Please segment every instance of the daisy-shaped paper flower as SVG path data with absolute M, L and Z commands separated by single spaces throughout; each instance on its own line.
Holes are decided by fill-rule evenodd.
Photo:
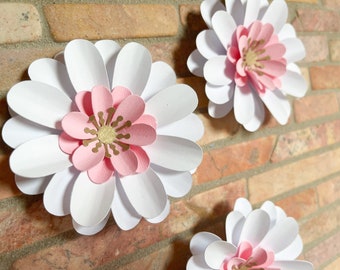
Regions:
M 191 172 L 199 165 L 203 152 L 195 142 L 202 136 L 203 128 L 201 121 L 193 112 L 198 102 L 196 94 L 188 85 L 176 84 L 176 77 L 171 67 L 163 62 L 152 62 L 150 53 L 141 44 L 129 43 L 122 48 L 115 41 L 103 40 L 94 44 L 85 40 L 74 40 L 67 45 L 64 52 L 54 59 L 39 59 L 31 64 L 28 71 L 31 80 L 18 83 L 10 89 L 7 99 L 13 117 L 7 121 L 3 129 L 3 138 L 14 150 L 10 158 L 10 166 L 15 175 L 16 184 L 23 193 L 30 194 L 44 193 L 44 205 L 49 212 L 58 216 L 71 214 L 74 227 L 80 234 L 95 234 L 105 226 L 111 212 L 118 226 L 126 231 L 136 226 L 142 217 L 153 223 L 161 222 L 168 214 L 170 209 L 168 196 L 177 197 L 183 196 L 190 190 L 192 182 Z
M 263 204 L 260 209 L 253 210 L 249 201 L 243 198 L 240 198 L 236 201 L 233 212 L 229 213 L 226 219 L 226 235 L 227 241 L 224 241 L 219 237 L 214 234 L 206 232 L 200 232 L 193 237 L 190 243 L 190 248 L 193 255 L 189 260 L 187 264 L 187 270 L 206 270 L 211 269 L 232 270 L 313 270 L 312 264 L 306 261 L 295 260 L 302 252 L 303 244 L 301 238 L 298 233 L 298 225 L 295 219 L 286 216 L 285 212 L 279 207 L 268 201 Z
M 303 44 L 297 37 L 294 29 L 291 24 L 286 23 L 288 15 L 288 8 L 284 0 L 275 0 L 269 5 L 267 0 L 226 0 L 226 7 L 218 0 L 204 0 L 201 5 L 201 14 L 209 29 L 198 34 L 196 41 L 197 49 L 191 53 L 187 62 L 189 70 L 194 74 L 205 78 L 206 82 L 205 91 L 209 100 L 208 111 L 212 117 L 217 118 L 225 116 L 234 108 L 235 119 L 248 130 L 253 131 L 257 130 L 263 122 L 265 117 L 264 104 L 280 124 L 286 124 L 290 115 L 291 109 L 287 96 L 303 97 L 307 90 L 307 85 L 301 74 L 299 67 L 293 63 L 305 57 L 305 50 Z

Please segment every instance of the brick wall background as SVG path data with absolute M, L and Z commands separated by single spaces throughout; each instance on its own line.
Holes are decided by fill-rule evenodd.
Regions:
M 55 217 L 48 214 L 42 204 L 42 196 L 30 196 L 21 194 L 16 187 L 8 165 L 10 149 L 0 142 L 0 269 L 161 269 L 173 270 L 185 269 L 186 260 L 190 257 L 189 242 L 194 233 L 204 230 L 215 232 L 224 238 L 224 219 L 237 197 L 246 195 L 256 207 L 269 198 L 299 221 L 301 234 L 305 244 L 302 258 L 313 262 L 316 270 L 331 270 L 340 269 L 340 108 L 340 0 L 287 0 L 290 10 L 290 20 L 296 28 L 307 49 L 307 57 L 299 64 L 311 86 L 305 98 L 292 100 L 293 112 L 288 125 L 280 126 L 269 115 L 264 126 L 255 133 L 246 132 L 237 123 L 231 114 L 220 120 L 209 118 L 206 111 L 207 100 L 204 95 L 204 80 L 191 75 L 186 67 L 186 59 L 195 46 L 195 37 L 205 26 L 200 16 L 199 9 L 200 0 L 95 0 L 53 0 L 24 0 L 10 1 L 0 0 L 0 126 L 8 117 L 6 99 L 6 94 L 11 86 L 27 77 L 26 70 L 33 60 L 43 57 L 51 57 L 65 46 L 66 42 L 74 38 L 99 39 L 115 39 L 122 45 L 131 40 L 143 43 L 151 52 L 154 60 L 162 60 L 174 67 L 179 81 L 191 85 L 198 92 L 200 103 L 197 112 L 205 124 L 206 132 L 200 143 L 204 150 L 204 160 L 194 176 L 194 185 L 191 191 L 185 198 L 172 200 L 171 214 L 163 223 L 155 225 L 143 222 L 134 230 L 127 232 L 120 231 L 112 220 L 101 233 L 91 237 L 81 236 L 73 231 L 70 217 Z

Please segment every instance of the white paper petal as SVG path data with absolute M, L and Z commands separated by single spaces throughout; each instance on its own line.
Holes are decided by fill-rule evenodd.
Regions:
M 96 47 L 90 41 L 77 39 L 70 42 L 67 45 L 64 52 L 65 61 L 68 73 L 70 77 L 72 83 L 74 87 L 77 92 L 82 91 L 86 91 L 92 90 L 92 88 L 96 86 L 101 85 L 109 89 L 110 86 L 105 65 L 103 59 L 100 54 Z
M 121 179 L 122 186 L 130 202 L 133 206 L 137 212 L 137 213 L 146 218 L 151 219 L 156 217 L 160 215 L 164 210 L 166 206 L 167 198 L 164 188 L 158 176 L 150 169 L 145 172 L 140 174 L 127 176 Z
M 28 73 L 32 81 L 36 81 L 41 82 L 62 90 L 72 99 L 73 99 L 76 93 L 72 85 L 67 72 L 66 67 L 64 64 L 56 60 L 48 58 L 42 58 L 44 59 L 39 59 L 35 61 L 29 66 Z
M 225 226 L 226 235 L 227 241 L 231 243 L 236 246 L 238 245 L 243 226 L 245 221 L 245 217 L 241 212 L 237 211 L 233 211 L 227 215 Z
M 37 124 L 19 116 L 16 116 L 9 119 L 4 125 L 2 131 L 2 138 L 10 147 L 15 148 L 21 144 L 27 141 L 44 136 L 57 133 L 57 131 Z
M 288 247 L 281 251 L 275 254 L 275 259 L 278 260 L 295 260 L 301 253 L 303 249 L 303 242 L 299 234 L 295 239 Z
M 287 23 L 282 27 L 282 28 L 278 34 L 278 36 L 280 41 L 291 38 L 296 38 L 296 33 L 294 28 L 291 24 Z
M 79 173 L 73 166 L 64 170 L 53 175 L 53 176 L 44 193 L 43 202 L 44 200 L 44 205 L 47 211 L 52 214 L 56 216 L 64 216 L 70 214 L 70 205 L 71 195 L 74 183 L 79 174 Z
M 254 116 L 255 114 L 255 102 L 256 100 L 254 96 L 255 95 L 251 89 L 250 88 L 246 89 L 243 89 L 239 88 L 236 84 L 235 88 L 234 99 L 234 110 L 235 118 L 239 123 L 244 124 L 248 123 Z
M 246 219 L 240 236 L 240 242 L 246 241 L 250 243 L 253 247 L 257 246 L 267 233 L 270 227 L 270 219 L 267 213 L 264 211 L 260 209 L 256 209 L 249 214 Z
M 204 255 L 200 254 L 202 255 L 196 255 L 191 257 L 188 261 L 186 266 L 186 270 L 211 270 L 211 268 L 207 266 L 207 264 L 205 262 Z
M 298 61 L 303 59 L 306 55 L 306 53 L 304 45 L 300 39 L 296 38 L 290 38 L 281 41 L 284 46 L 286 47 L 286 51 L 284 55 L 284 57 L 287 61 L 287 63 L 290 63 Z
M 216 34 L 220 41 L 224 47 L 226 51 L 229 45 L 230 45 L 232 36 L 236 28 L 236 24 L 232 16 L 228 13 L 224 11 L 218 11 L 213 15 L 212 20 L 212 24 L 214 31 L 215 29 Z
M 291 110 L 289 102 L 285 96 L 278 90 L 272 91 L 268 90 L 264 93 L 266 94 L 261 94 L 260 97 L 266 106 L 278 122 L 282 125 L 286 124 L 288 121 L 290 114 Z
M 174 71 L 168 64 L 164 62 L 159 61 L 157 62 L 152 63 L 149 77 L 145 87 L 141 95 L 142 98 L 146 101 L 161 90 L 170 86 L 176 84 L 176 75 Z
M 234 207 L 234 211 L 237 211 L 243 214 L 245 217 L 249 215 L 252 210 L 252 206 L 250 202 L 247 199 L 243 198 L 238 198 L 235 202 Z
M 170 212 L 170 203 L 168 199 L 166 202 L 166 203 L 165 207 L 161 214 L 153 218 L 145 219 L 149 222 L 153 224 L 156 224 L 161 222 L 165 220 L 169 214 Z
M 262 19 L 262 23 L 269 23 L 273 25 L 275 33 L 279 33 L 286 22 L 288 17 L 288 8 L 286 2 L 283 0 L 274 0 L 270 5 L 267 10 Z
M 50 135 L 29 141 L 21 145 L 13 151 L 10 157 L 10 166 L 12 170 L 15 174 L 30 178 L 47 176 L 62 170 L 72 165 L 69 159 L 69 155 L 63 153 L 59 147 L 58 142 L 58 135 Z
M 231 110 L 233 107 L 233 100 L 231 100 L 224 104 L 216 104 L 210 101 L 208 104 L 208 114 L 214 118 L 221 118 L 228 114 Z
M 9 106 L 18 114 L 27 119 L 47 127 L 54 128 L 60 128 L 60 121 L 71 109 L 71 100 L 63 91 L 43 83 L 32 81 L 23 81 L 13 86 L 7 95 L 7 101 Z
M 151 67 L 152 62 L 150 52 L 143 46 L 134 42 L 132 42 L 127 44 L 122 48 L 117 57 L 113 77 L 113 87 L 118 86 L 123 86 L 131 90 L 134 94 L 139 95 L 141 94 L 147 82 L 150 73 Z
M 199 232 L 193 236 L 190 242 L 190 249 L 192 254 L 195 255 L 203 254 L 208 245 L 216 241 L 221 241 L 221 238 L 218 236 L 212 233 L 208 232 Z
M 176 84 L 160 91 L 146 102 L 145 113 L 153 115 L 156 119 L 158 127 L 166 125 L 181 119 L 187 116 L 195 110 L 198 104 L 198 100 L 197 96 L 195 92 L 190 86 L 183 84 Z
M 207 59 L 202 56 L 197 49 L 190 54 L 187 60 L 187 65 L 190 72 L 197 76 L 201 77 L 205 76 L 203 74 L 203 68 L 207 60 Z
M 75 222 L 82 226 L 87 227 L 92 227 L 102 222 L 107 216 L 109 212 L 111 204 L 112 204 L 115 186 L 115 179 L 111 178 L 107 181 L 101 184 L 97 184 L 91 181 L 88 176 L 86 172 L 81 172 L 75 182 L 74 185 L 71 197 L 70 209 L 71 215 Z
M 201 14 L 203 19 L 209 28 L 213 27 L 212 26 L 211 21 L 212 16 L 219 10 L 225 10 L 225 6 L 222 4 L 220 0 L 205 0 L 207 1 L 203 1 L 200 6 Z
M 277 223 L 268 233 L 264 238 L 259 245 L 260 246 L 266 249 L 272 250 L 275 254 L 283 250 L 287 247 L 294 241 L 298 234 L 298 225 L 296 221 L 292 218 L 289 217 Z
M 312 270 L 314 269 L 313 265 L 309 262 L 305 261 L 300 261 L 294 260 L 296 261 L 276 261 L 270 266 L 273 268 L 278 268 L 281 270 Z
M 217 241 L 212 243 L 206 248 L 205 253 L 205 260 L 208 266 L 214 269 L 220 269 L 220 267 L 225 258 L 235 255 L 236 251 L 236 247 L 224 241 Z
M 207 81 L 212 84 L 218 86 L 229 84 L 232 82 L 232 79 L 227 76 L 225 71 L 227 63 L 227 56 L 218 56 L 208 60 L 204 66 L 204 76 Z
M 255 108 L 254 117 L 248 122 L 244 124 L 243 125 L 245 129 L 251 132 L 257 131 L 263 122 L 265 118 L 265 112 L 263 104 L 259 97 L 255 93 L 254 97 L 255 101 Z
M 24 177 L 17 175 L 15 175 L 15 180 L 16 184 L 20 191 L 24 193 L 24 194 L 33 195 L 41 194 L 44 192 L 52 177 L 52 175 L 49 175 L 44 177 L 34 178 L 30 178 Z
M 232 99 L 234 92 L 234 88 L 235 90 L 234 84 L 230 84 L 219 86 L 208 83 L 206 83 L 205 88 L 205 92 L 209 100 L 216 104 L 224 104 L 228 102 L 228 101 Z
M 187 139 L 193 141 L 198 141 L 203 136 L 204 132 L 204 127 L 202 122 L 196 114 L 192 113 L 182 119 L 161 127 L 157 129 L 157 134 L 162 135 L 166 135 L 179 137 Z
M 243 24 L 246 28 L 247 27 L 256 20 L 257 20 L 259 14 L 260 6 L 260 1 L 253 1 L 249 0 L 251 1 L 247 1 L 244 20 Z
M 277 220 L 277 212 L 275 204 L 270 201 L 266 201 L 261 205 L 261 209 L 263 210 L 269 215 L 270 219 L 271 222 L 270 227 L 272 227 L 276 224 Z
M 164 187 L 165 191 L 167 195 L 175 198 L 179 198 L 185 196 L 190 190 L 192 186 L 192 177 L 190 173 L 191 172 L 179 172 L 160 167 L 153 164 L 152 163 L 151 167 L 158 176 L 162 183 Z
M 243 24 L 244 20 L 245 12 L 245 2 L 247 1 L 241 0 L 226 0 L 226 8 L 229 13 L 232 14 L 233 17 L 237 25 L 239 25 Z
M 83 226 L 79 224 L 74 220 L 72 219 L 73 226 L 76 231 L 80 234 L 85 235 L 89 235 L 87 236 L 93 235 L 101 231 L 105 226 L 108 220 L 110 215 L 108 214 L 101 222 L 93 226 Z
M 102 57 L 104 64 L 106 68 L 110 87 L 112 84 L 112 80 L 114 68 L 116 60 L 116 58 L 121 48 L 119 44 L 117 42 L 110 40 L 100 40 L 95 43 L 95 46 L 99 52 Z
M 120 178 L 116 178 L 116 187 L 114 195 L 114 199 L 111 208 L 113 215 L 117 225 L 123 230 L 129 230 L 135 227 L 140 222 L 141 218 L 141 217 L 136 211 L 131 204 L 127 196 L 126 195 L 121 183 L 121 179 Z
M 197 167 L 200 163 L 202 159 L 202 151 L 200 147 L 195 143 L 189 140 L 181 138 L 169 136 L 159 135 L 153 144 L 144 147 L 150 159 L 151 163 L 173 170 L 180 171 L 189 171 Z
M 219 55 L 226 55 L 226 50 L 225 48 L 221 43 L 216 34 L 214 30 L 205 30 L 201 32 L 197 35 L 196 41 L 196 45 L 198 50 L 203 57 L 208 59 Z

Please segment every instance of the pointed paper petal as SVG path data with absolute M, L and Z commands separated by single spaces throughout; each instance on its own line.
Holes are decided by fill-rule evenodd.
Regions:
M 157 129 L 157 134 L 160 135 L 164 135 L 180 137 L 186 139 L 196 142 L 197 141 L 203 136 L 204 132 L 204 127 L 202 122 L 196 114 L 192 113 L 182 119 L 161 127 Z
M 199 232 L 193 236 L 190 242 L 190 249 L 192 254 L 195 255 L 203 254 L 206 248 L 212 243 L 216 241 L 221 241 L 221 238 L 218 236 L 212 233 L 208 232 Z
M 9 119 L 4 125 L 2 129 L 2 137 L 6 144 L 13 148 L 17 147 L 21 144 L 27 141 L 52 134 L 57 133 L 57 131 L 37 124 L 19 116 L 16 116 Z
M 169 136 L 159 135 L 154 143 L 150 145 L 144 147 L 150 158 L 151 163 L 173 170 L 180 171 L 189 171 L 197 167 L 200 163 L 202 159 L 202 151 L 200 147 L 195 143 L 191 141 L 184 139 L 176 137 Z
M 94 44 L 89 41 L 85 40 L 76 39 L 68 43 L 65 49 L 64 53 L 66 66 L 72 83 L 74 87 L 77 92 L 87 90 L 91 90 L 94 86 L 101 85 L 109 89 L 110 87 L 107 73 L 105 65 L 103 59 Z
M 223 47 L 224 47 L 226 51 L 228 47 L 231 43 L 232 36 L 236 28 L 236 24 L 232 16 L 228 13 L 224 11 L 218 11 L 213 15 L 212 20 L 212 24 L 213 28 Z
M 28 73 L 31 80 L 47 84 L 52 86 L 63 91 L 72 99 L 73 99 L 76 93 L 70 80 L 66 68 L 66 66 L 62 63 L 53 59 L 47 58 L 42 58 L 44 59 L 39 59 L 35 61 L 29 66 Z
M 51 180 L 44 193 L 43 202 L 44 200 L 44 205 L 47 211 L 52 214 L 56 216 L 64 216 L 70 214 L 70 207 L 71 195 L 74 183 L 79 174 L 73 166 L 64 170 L 53 175 Z
M 210 101 L 208 104 L 208 114 L 214 118 L 221 118 L 228 114 L 231 110 L 233 107 L 233 100 L 231 100 L 224 104 L 216 104 Z
M 178 172 L 154 165 L 151 166 L 154 171 L 159 177 L 163 185 L 167 195 L 175 198 L 179 198 L 185 196 L 190 190 L 192 186 L 192 177 L 190 173 L 191 172 Z
M 117 57 L 116 63 L 113 76 L 113 87 L 118 86 L 123 86 L 131 90 L 135 95 L 140 95 L 146 85 L 150 73 L 151 67 L 152 62 L 150 52 L 143 46 L 135 42 L 131 42 L 124 46 L 119 53 Z
M 7 95 L 7 101 L 9 106 L 18 114 L 25 118 L 42 125 L 48 127 L 55 129 L 56 128 L 60 128 L 60 120 L 71 110 L 71 100 L 63 91 L 48 85 L 42 83 L 31 81 L 23 81 L 13 86 Z
M 196 42 L 197 48 L 200 53 L 203 57 L 208 59 L 220 55 L 226 55 L 226 50 L 224 46 L 223 46 L 213 30 L 204 30 L 197 35 Z
M 286 51 L 284 55 L 284 57 L 287 61 L 287 63 L 292 63 L 303 59 L 306 55 L 306 53 L 304 45 L 300 39 L 296 38 L 289 38 L 291 39 L 286 39 L 282 41 L 282 44 L 286 47 Z
M 121 179 L 122 186 L 130 202 L 133 206 L 137 212 L 137 213 L 146 218 L 151 219 L 156 217 L 160 215 L 164 210 L 166 206 L 167 197 L 165 191 L 161 182 L 156 174 L 150 169 L 145 172 L 140 174 L 127 176 Z
M 170 203 L 168 199 L 166 202 L 166 203 L 165 207 L 161 214 L 153 218 L 151 218 L 145 219 L 149 222 L 155 224 L 159 223 L 165 220 L 168 216 L 170 212 Z
M 200 6 L 200 9 L 202 17 L 208 27 L 208 28 L 212 28 L 211 21 L 212 16 L 219 10 L 225 10 L 225 6 L 218 0 L 212 0 L 208 1 L 203 1 Z
M 108 214 L 106 218 L 105 218 L 99 223 L 93 226 L 83 226 L 79 224 L 73 219 L 72 218 L 72 223 L 75 230 L 80 234 L 90 236 L 95 234 L 101 231 L 105 226 L 108 220 L 110 215 Z
M 88 177 L 86 172 L 81 172 L 75 182 L 72 193 L 71 198 L 70 209 L 72 218 L 76 221 L 79 225 L 89 227 L 97 225 L 101 222 L 106 218 L 113 200 L 114 191 L 115 187 L 115 183 L 114 179 L 111 179 L 102 184 L 96 184 L 91 181 Z
M 255 100 L 253 91 L 247 86 L 241 88 L 237 86 L 235 86 L 234 103 L 234 111 L 235 117 L 238 122 L 242 124 L 246 124 L 247 123 L 254 117 L 255 113 Z
M 24 193 L 24 194 L 33 195 L 41 194 L 44 192 L 52 177 L 52 175 L 36 178 L 30 178 L 24 177 L 17 175 L 15 175 L 15 182 L 20 191 Z
M 176 84 L 176 75 L 174 71 L 168 64 L 164 62 L 159 61 L 152 64 L 150 74 L 146 85 L 141 95 L 142 98 L 146 101 L 161 90 L 170 86 Z
M 231 244 L 224 241 L 215 241 L 208 246 L 205 251 L 205 260 L 208 266 L 214 269 L 219 269 L 223 261 L 227 258 L 234 256 L 236 252 L 236 247 Z
M 283 0 L 274 0 L 270 5 L 268 8 L 261 21 L 262 21 L 263 24 L 268 23 L 272 24 L 274 28 L 275 33 L 279 33 L 282 28 L 285 24 L 287 20 L 288 16 L 288 8 L 286 2 Z
M 192 73 L 197 76 L 201 77 L 205 76 L 203 74 L 203 69 L 205 62 L 206 64 L 207 59 L 202 56 L 197 49 L 190 54 L 187 60 L 187 64 L 188 68 L 191 72 Z
M 197 106 L 198 102 L 197 96 L 195 92 L 190 86 L 183 84 L 178 84 L 169 87 L 160 91 L 146 102 L 145 114 L 150 114 L 156 118 L 158 127 L 166 125 L 181 119 L 185 117 L 194 111 Z
M 58 135 L 50 135 L 29 141 L 21 145 L 13 151 L 10 157 L 10 167 L 14 173 L 21 176 L 33 178 L 37 177 L 41 177 L 53 174 L 64 169 L 68 167 L 72 164 L 69 159 L 69 155 L 66 154 L 61 151 L 58 144 Z
M 230 84 L 232 80 L 227 69 L 229 68 L 227 58 L 227 56 L 218 56 L 208 60 L 204 66 L 204 76 L 207 81 L 212 84 L 218 86 Z
M 135 227 L 140 222 L 141 218 L 141 217 L 136 211 L 131 204 L 127 196 L 126 195 L 121 183 L 121 179 L 117 177 L 116 184 L 116 189 L 114 195 L 114 199 L 111 207 L 113 215 L 114 218 L 118 226 L 123 230 L 129 230 Z

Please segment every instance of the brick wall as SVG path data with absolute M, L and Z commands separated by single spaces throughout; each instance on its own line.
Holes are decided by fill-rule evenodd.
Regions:
M 17 189 L 8 165 L 9 148 L 0 142 L 0 269 L 158 269 L 185 269 L 186 260 L 190 257 L 189 242 L 194 233 L 205 230 L 217 233 L 223 237 L 225 215 L 233 206 L 234 200 L 240 196 L 247 196 L 255 206 L 268 199 L 281 206 L 287 213 L 298 220 L 305 246 L 301 258 L 313 262 L 316 270 L 329 270 L 340 269 L 340 203 L 340 94 L 340 0 L 288 0 L 291 21 L 296 28 L 307 49 L 307 57 L 299 64 L 311 86 L 305 98 L 292 101 L 293 113 L 287 126 L 280 126 L 270 115 L 261 129 L 255 133 L 249 133 L 242 129 L 231 114 L 219 120 L 208 117 L 206 111 L 207 100 L 204 96 L 204 81 L 200 78 L 192 77 L 186 67 L 186 59 L 195 46 L 195 36 L 205 27 L 199 13 L 199 0 L 112 0 L 91 0 L 47 1 L 24 0 L 10 1 L 0 0 L 0 126 L 8 117 L 5 95 L 11 86 L 27 77 L 27 68 L 33 60 L 43 57 L 51 57 L 65 46 L 66 42 L 74 38 L 99 39 L 114 39 L 123 44 L 132 40 L 140 42 L 150 50 L 154 60 L 162 60 L 173 66 L 180 82 L 184 82 L 194 87 L 200 98 L 198 113 L 205 125 L 206 131 L 200 143 L 204 150 L 204 160 L 194 176 L 194 185 L 190 193 L 184 198 L 171 201 L 171 215 L 162 223 L 155 225 L 143 222 L 134 230 L 127 232 L 119 230 L 112 219 L 103 231 L 92 237 L 81 236 L 73 231 L 70 217 L 55 217 L 48 214 L 42 204 L 42 196 L 30 196 L 21 194 Z

